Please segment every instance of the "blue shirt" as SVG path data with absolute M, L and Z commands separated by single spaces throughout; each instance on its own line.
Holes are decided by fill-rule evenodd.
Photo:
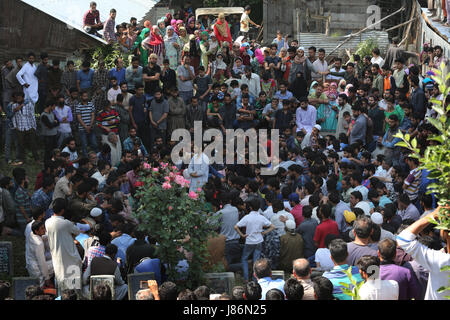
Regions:
M 53 210 L 49 208 L 50 205 L 52 201 L 53 193 L 52 191 L 48 194 L 44 192 L 42 188 L 33 193 L 33 194 L 31 198 L 31 207 L 33 208 L 40 207 L 46 210 L 45 215 L 45 219 L 46 219 L 50 218 L 53 214 Z
M 110 79 L 113 77 L 117 78 L 118 82 L 119 85 L 124 82 L 126 82 L 126 69 L 124 68 L 120 69 L 120 71 L 117 70 L 117 68 L 114 68 L 109 71 L 109 77 Z
M 269 290 L 274 289 L 278 289 L 284 293 L 284 287 L 285 281 L 281 279 L 278 279 L 274 280 L 269 277 L 264 277 L 266 278 L 259 279 L 258 282 L 262 289 L 262 296 L 261 300 L 266 300 L 266 294 Z
M 331 270 L 322 275 L 327 278 L 332 282 L 333 286 L 333 296 L 341 300 L 351 300 L 352 298 L 342 292 L 342 288 L 345 288 L 339 283 L 345 283 L 350 285 L 351 290 L 353 287 L 350 280 L 343 270 L 349 270 L 349 264 L 345 264 L 343 265 L 336 266 Z M 352 271 L 351 269 L 352 277 L 359 283 L 363 281 L 363 280 L 359 272 L 359 270 L 356 266 L 352 266 Z
M 81 70 L 80 69 L 77 73 L 77 80 L 81 81 L 80 82 L 80 89 L 88 89 L 92 87 L 92 83 L 94 74 L 94 70 L 92 69 L 91 68 L 87 74 Z
M 124 233 L 119 237 L 116 238 L 111 241 L 111 243 L 116 245 L 118 248 L 117 257 L 122 259 L 122 262 L 125 263 L 126 259 L 126 252 L 128 247 L 134 243 L 136 239 L 131 237 L 130 235 Z
M 155 275 L 155 279 L 160 286 L 161 282 L 161 271 L 160 260 L 156 258 L 157 259 L 146 259 L 139 264 L 135 267 L 135 273 L 153 272 Z
M 280 101 L 285 100 L 290 100 L 293 96 L 292 92 L 291 92 L 287 90 L 286 91 L 283 95 L 281 92 L 282 91 L 277 91 L 274 96 L 274 98 L 276 98 L 280 100 Z

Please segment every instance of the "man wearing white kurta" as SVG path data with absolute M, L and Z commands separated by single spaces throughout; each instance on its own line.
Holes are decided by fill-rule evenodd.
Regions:
M 45 253 L 45 245 L 42 237 L 46 236 L 45 235 L 45 227 L 43 222 L 34 222 L 38 228 L 38 229 L 31 232 L 27 238 L 26 245 L 26 267 L 28 272 L 31 277 L 38 278 L 40 282 L 40 286 L 44 286 L 45 282 L 49 281 L 53 273 L 53 267 L 51 257 L 47 260 Z
M 198 188 L 202 188 L 203 185 L 208 181 L 209 173 L 209 159 L 203 152 L 199 152 L 196 150 L 195 154 L 191 160 L 187 171 L 190 181 L 190 191 L 196 192 Z
M 39 84 L 38 79 L 35 74 L 37 68 L 34 64 L 35 59 L 35 55 L 32 53 L 28 53 L 28 63 L 25 64 L 17 74 L 16 77 L 19 82 L 24 88 L 25 100 L 31 100 L 35 105 L 39 98 L 38 89 Z
M 57 286 L 60 288 L 77 289 L 81 289 L 81 258 L 73 239 L 81 232 L 71 220 L 66 220 L 63 216 L 64 212 L 64 200 L 62 199 L 56 199 L 53 207 L 54 215 L 45 222 L 53 264 Z M 63 203 L 57 203 L 61 200 Z

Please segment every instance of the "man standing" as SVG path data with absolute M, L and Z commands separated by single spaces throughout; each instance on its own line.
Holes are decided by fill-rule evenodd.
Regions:
M 36 104 L 39 98 L 38 89 L 39 84 L 38 79 L 35 75 L 37 68 L 34 64 L 35 58 L 35 54 L 31 52 L 28 55 L 28 62 L 20 70 L 17 74 L 16 77 L 20 84 L 20 85 L 24 87 L 24 92 L 26 100 L 29 100 L 33 105 L 33 110 L 34 108 L 34 104 Z
M 344 125 L 345 121 L 343 116 L 345 112 L 351 113 L 351 107 L 349 103 L 348 102 L 348 98 L 346 94 L 340 94 L 338 98 L 338 105 L 339 109 L 337 125 L 336 132 L 336 138 L 339 139 L 339 137 L 342 133 L 346 134 L 347 133 L 347 129 L 345 129 Z
M 396 242 L 390 239 L 384 239 L 378 243 L 378 256 L 381 262 L 379 276 L 381 280 L 393 280 L 398 283 L 399 291 L 398 300 L 420 300 L 420 295 L 416 276 L 407 268 L 395 264 L 394 260 L 396 256 L 397 248 Z
M 360 140 L 362 141 L 363 145 L 365 145 L 366 137 L 367 124 L 367 120 L 365 116 L 363 114 L 361 108 L 358 104 L 356 104 L 352 107 L 352 111 L 355 122 L 352 127 L 349 139 L 349 144 L 352 144 Z
M 45 105 L 47 98 L 47 94 L 49 89 L 48 84 L 48 68 L 49 70 L 48 63 L 49 59 L 47 53 L 41 53 L 41 63 L 37 68 L 35 72 L 35 75 L 38 80 L 38 88 L 39 100 L 37 112 L 42 112 L 45 107 Z
M 190 64 L 190 57 L 186 55 L 183 60 L 183 64 L 178 67 L 177 70 L 178 80 L 179 78 L 178 85 L 179 95 L 183 100 L 186 105 L 189 103 L 193 95 L 193 81 L 195 78 L 195 73 L 194 69 Z
M 376 256 L 376 250 L 369 246 L 371 242 L 370 237 L 373 231 L 372 228 L 373 223 L 370 217 L 362 216 L 357 219 L 354 223 L 353 236 L 354 234 L 355 240 L 352 242 L 347 244 L 348 257 L 347 258 L 347 263 L 352 266 L 355 266 L 357 261 L 363 256 Z
M 280 237 L 280 269 L 288 273 L 292 270 L 292 261 L 304 257 L 304 251 L 303 253 L 304 245 L 303 240 L 301 235 L 295 232 L 296 225 L 294 221 L 288 220 L 286 223 L 286 234 Z
M 51 159 L 52 154 L 53 150 L 57 147 L 57 136 L 58 132 L 59 122 L 54 112 L 56 105 L 56 101 L 52 99 L 53 100 L 49 100 L 45 103 L 45 107 L 40 117 L 40 130 L 43 137 L 44 143 L 44 160 L 45 162 Z
M 136 93 L 130 100 L 130 105 L 128 110 L 132 127 L 137 131 L 137 134 L 143 141 L 147 148 L 148 146 L 148 135 L 146 122 L 145 120 L 147 116 L 147 109 L 146 98 L 144 94 L 144 86 L 139 84 L 136 87 Z
M 36 139 L 36 130 L 35 109 L 32 101 L 24 99 L 24 93 L 20 92 L 16 94 L 16 102 L 12 106 L 13 115 L 12 120 L 13 126 L 16 131 L 17 136 L 19 143 L 18 157 L 19 163 L 25 163 L 25 140 L 29 143 L 35 161 L 39 163 L 38 157 Z
M 261 91 L 261 83 L 259 75 L 256 74 L 252 72 L 252 70 L 251 66 L 246 66 L 245 69 L 245 73 L 246 74 L 242 75 L 240 84 L 242 85 L 244 84 L 248 85 L 248 90 L 250 95 L 254 97 L 259 97 L 259 95 Z
M 333 296 L 341 300 L 351 300 L 351 297 L 347 295 L 342 292 L 342 288 L 344 288 L 343 283 L 349 285 L 350 289 L 353 289 L 353 286 L 348 276 L 344 271 L 347 271 L 350 267 L 347 263 L 347 255 L 348 257 L 347 245 L 344 240 L 340 239 L 336 239 L 330 242 L 329 248 L 332 260 L 335 265 L 333 269 L 324 273 L 322 277 L 328 278 L 332 282 L 333 286 Z M 351 269 L 352 277 L 357 283 L 361 283 L 363 280 L 361 276 L 357 267 L 353 266 Z
M 74 88 L 77 88 L 77 72 L 75 68 L 74 62 L 69 60 L 66 65 L 66 70 L 62 73 L 61 80 L 62 89 L 64 96 L 66 99 L 70 97 L 70 90 Z
M 412 89 L 411 94 L 411 104 L 413 108 L 413 113 L 415 113 L 419 114 L 423 119 L 425 116 L 426 110 L 425 99 L 425 95 L 424 91 L 419 85 L 419 77 L 411 74 L 409 77 L 409 81 Z
M 6 78 L 8 75 L 13 69 L 13 65 L 11 60 L 8 60 L 2 68 L 1 71 L 2 94 L 3 98 L 2 103 L 3 101 L 3 108 L 7 109 L 6 108 L 6 107 L 10 101 L 12 93 L 12 89 L 10 85 L 7 81 Z M 0 102 L 0 106 L 2 105 Z
M 388 119 L 389 128 L 382 139 L 380 136 L 379 140 L 385 149 L 385 153 L 384 153 L 386 161 L 392 162 L 394 166 L 399 164 L 401 148 L 395 145 L 402 140 L 394 136 L 399 132 L 399 120 L 397 114 L 391 114 Z
M 65 139 L 66 139 L 72 135 L 71 124 L 73 120 L 73 117 L 71 108 L 65 104 L 65 100 L 62 94 L 58 98 L 57 105 L 54 111 L 56 118 L 59 122 L 58 131 L 59 137 L 57 143 L 57 148 L 61 148 L 63 144 Z
M 160 88 L 160 83 L 159 85 L 160 80 L 161 70 L 160 66 L 157 63 L 158 56 L 155 54 L 151 54 L 149 58 L 149 63 L 143 70 L 142 74 L 143 80 L 145 84 L 145 96 L 147 103 L 151 102 L 155 94 L 155 91 Z
M 83 28 L 87 33 L 95 35 L 99 37 L 101 36 L 96 32 L 103 29 L 103 25 L 100 19 L 100 12 L 96 9 L 98 5 L 94 2 L 90 2 L 90 10 L 88 10 L 85 14 L 83 18 Z
M 126 82 L 126 69 L 122 66 L 124 66 L 124 63 L 122 58 L 117 58 L 116 57 L 115 62 L 116 67 L 111 69 L 109 72 L 109 77 L 110 81 L 114 76 L 117 79 L 119 87 L 122 83 Z
M 110 9 L 110 14 L 107 20 L 105 21 L 104 32 L 103 34 L 104 38 L 108 44 L 113 44 L 111 43 L 117 42 L 117 39 L 115 31 L 116 31 L 115 25 L 116 11 L 115 9 Z
M 117 101 L 116 100 L 118 95 L 121 94 L 121 90 L 118 84 L 118 81 L 116 77 L 114 76 L 115 77 L 111 77 L 111 87 L 108 91 L 107 94 L 107 98 L 110 104 L 115 105 Z
M 317 81 L 323 84 L 325 82 L 325 78 L 327 74 L 329 74 L 327 61 L 325 59 L 325 50 L 322 48 L 318 50 L 318 58 L 313 64 L 314 69 L 315 68 L 316 72 L 312 72 L 311 75 L 313 80 Z
M 275 226 L 271 224 L 269 220 L 268 220 L 257 211 L 260 209 L 260 203 L 258 199 L 253 199 L 246 203 L 246 211 L 249 213 L 241 219 L 234 227 L 240 236 L 245 239 L 245 245 L 241 260 L 244 280 L 249 281 L 248 270 L 248 259 L 252 254 L 254 263 L 260 258 L 262 250 L 263 236 L 268 233 L 274 230 Z M 246 227 L 246 234 L 244 235 L 239 228 Z M 267 230 L 263 231 L 263 227 L 269 227 Z
M 51 252 L 57 287 L 61 289 L 67 288 L 72 289 L 81 289 L 81 257 L 75 245 L 74 239 L 80 232 L 74 223 L 69 220 L 67 220 L 63 217 L 66 207 L 66 201 L 63 199 L 57 199 L 53 205 L 54 215 L 45 222 L 45 226 L 47 230 L 48 239 Z
M 80 104 L 76 108 L 76 113 L 78 121 L 78 129 L 82 146 L 82 151 L 84 156 L 87 157 L 87 150 L 88 140 L 91 147 L 93 148 L 95 152 L 98 152 L 96 137 L 94 130 L 95 112 L 95 108 L 91 101 L 89 103 L 88 94 L 87 90 L 81 93 L 81 100 Z
M 250 24 L 251 24 L 257 27 L 258 28 L 262 27 L 261 26 L 252 21 L 249 16 L 251 12 L 251 8 L 248 4 L 245 8 L 245 10 L 241 17 L 240 24 L 241 25 L 240 30 L 240 35 L 241 35 L 248 40 L 248 35 Z
M 98 113 L 96 120 L 97 120 L 97 125 L 102 131 L 102 143 L 107 143 L 107 138 L 109 133 L 112 132 L 117 134 L 119 130 L 118 125 L 119 127 L 120 120 L 118 112 L 114 109 L 111 108 L 111 103 L 107 103 L 102 112 Z
M 142 85 L 143 83 L 143 67 L 139 65 L 140 59 L 139 61 L 139 57 L 133 57 L 132 60 L 131 64 L 126 70 L 126 81 L 128 85 L 128 89 L 133 92 L 135 93 L 135 89 L 138 84 Z
M 150 105 L 148 117 L 149 117 L 151 127 L 151 146 L 158 136 L 162 138 L 166 142 L 167 119 L 170 109 L 168 101 L 164 98 L 160 89 L 159 88 L 155 90 L 155 95 L 153 100 Z
M 79 93 L 83 90 L 88 90 L 89 93 L 92 93 L 93 81 L 94 76 L 94 72 L 95 71 L 90 68 L 90 62 L 86 61 L 82 63 L 82 69 L 77 72 L 77 88 Z

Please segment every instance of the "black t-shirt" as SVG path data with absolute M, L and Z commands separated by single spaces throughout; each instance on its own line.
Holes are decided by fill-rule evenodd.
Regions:
M 145 81 L 145 86 L 144 90 L 146 94 L 149 94 L 153 95 L 156 89 L 160 88 L 159 81 L 160 80 L 156 80 L 154 81 Z M 161 76 L 161 70 L 160 66 L 156 65 L 150 68 L 150 64 L 143 69 L 143 73 L 151 77 L 155 76 L 158 72 Z

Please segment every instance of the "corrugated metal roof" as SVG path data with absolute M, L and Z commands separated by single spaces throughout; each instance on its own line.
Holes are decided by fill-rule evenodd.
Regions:
M 300 38 L 299 41 L 301 47 L 307 48 L 313 46 L 320 48 L 324 48 L 327 54 L 336 48 L 340 44 L 348 38 L 348 36 L 338 37 L 333 37 L 320 33 L 299 33 Z M 383 31 L 378 31 L 372 30 L 363 33 L 349 41 L 336 51 L 335 51 L 333 55 L 337 55 L 342 52 L 346 49 L 355 49 L 360 42 L 370 39 L 376 39 L 378 43 L 378 47 L 382 53 L 385 53 L 389 45 L 388 33 Z
M 53 17 L 67 24 L 69 29 L 74 28 L 84 32 L 83 27 L 83 16 L 89 8 L 90 2 L 93 0 L 20 0 L 23 2 L 35 8 L 40 10 Z M 103 22 L 108 18 L 110 9 L 114 8 L 117 12 L 116 23 L 129 22 L 131 17 L 135 17 L 139 20 L 145 16 L 160 0 L 123 0 L 119 1 L 113 0 L 97 0 L 97 8 L 100 12 L 100 18 Z M 90 35 L 92 37 L 102 42 L 106 43 L 106 42 L 94 36 Z

